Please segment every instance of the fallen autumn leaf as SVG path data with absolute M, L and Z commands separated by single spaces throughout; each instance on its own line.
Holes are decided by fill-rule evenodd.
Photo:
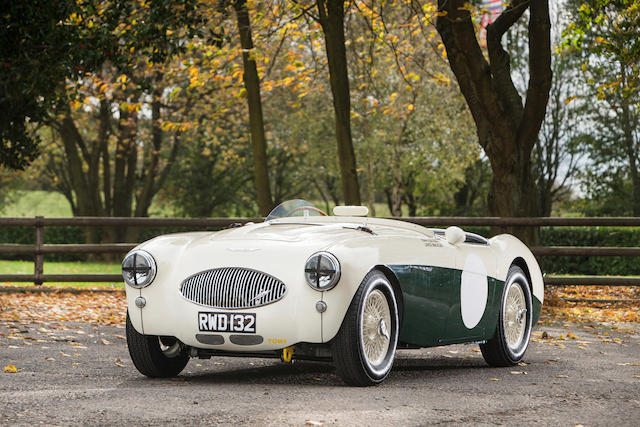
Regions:
M 18 370 L 15 365 L 11 364 L 4 367 L 4 372 L 9 373 L 17 373 L 18 371 Z

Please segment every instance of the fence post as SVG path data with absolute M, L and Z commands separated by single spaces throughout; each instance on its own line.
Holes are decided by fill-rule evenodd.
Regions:
M 37 285 L 42 285 L 43 283 L 42 278 L 43 274 L 43 270 L 44 256 L 41 251 L 44 243 L 44 233 L 43 216 L 36 216 L 35 233 L 35 250 L 34 273 L 35 277 L 34 284 Z

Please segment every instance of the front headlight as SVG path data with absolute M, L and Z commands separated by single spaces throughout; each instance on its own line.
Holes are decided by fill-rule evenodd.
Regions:
M 122 263 L 122 273 L 125 283 L 130 286 L 139 289 L 147 286 L 154 280 L 157 270 L 155 261 L 149 253 L 141 250 L 135 250 L 126 256 Z
M 307 261 L 305 267 L 305 277 L 308 284 L 314 289 L 320 291 L 330 290 L 337 284 L 340 278 L 340 264 L 336 257 L 327 252 L 319 252 L 312 255 Z

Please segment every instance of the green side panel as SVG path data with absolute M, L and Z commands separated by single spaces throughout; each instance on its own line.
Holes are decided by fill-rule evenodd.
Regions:
M 501 302 L 502 294 L 504 287 L 504 282 L 488 276 L 488 284 L 487 305 L 480 321 L 474 328 L 468 329 L 464 324 L 462 317 L 460 292 L 461 276 L 462 272 L 458 270 L 454 282 L 457 284 L 451 288 L 451 303 L 447 319 L 447 327 L 445 335 L 439 342 L 439 344 L 448 344 L 464 342 L 485 340 L 491 338 L 495 333 Z
M 487 305 L 483 316 L 477 326 L 472 329 L 467 329 L 462 320 L 460 297 L 461 270 L 434 266 L 412 265 L 388 265 L 398 279 L 403 295 L 403 319 L 400 334 L 400 342 L 426 347 L 488 339 L 494 335 L 505 282 L 488 276 L 488 286 Z
M 541 314 L 542 304 L 543 303 L 534 296 L 532 296 L 532 306 L 533 312 L 532 325 L 538 324 L 537 323 Z
M 494 295 L 494 299 L 491 312 L 492 314 L 492 319 L 490 323 L 488 323 L 488 329 L 486 329 L 484 339 L 488 340 L 492 338 L 495 334 L 499 315 L 499 311 L 501 310 L 502 298 L 505 286 L 505 282 L 494 278 L 490 278 L 490 280 L 493 280 L 495 288 Z M 493 282 L 489 281 L 490 285 Z
M 403 295 L 403 304 L 404 308 L 402 326 L 399 338 L 401 342 L 423 346 L 437 346 L 446 329 L 446 321 L 449 310 L 450 294 L 456 270 L 442 267 L 410 265 L 388 265 L 398 278 Z

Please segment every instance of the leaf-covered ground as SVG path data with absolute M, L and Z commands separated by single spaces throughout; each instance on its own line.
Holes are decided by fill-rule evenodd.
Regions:
M 543 320 L 558 320 L 574 322 L 595 322 L 602 323 L 609 322 L 640 323 L 640 287 L 600 286 L 576 286 L 560 287 L 548 286 L 545 290 L 545 299 L 542 316 Z M 597 302 L 593 301 L 576 302 L 566 301 L 566 299 L 578 299 L 601 300 Z
M 0 293 L 0 321 L 32 322 L 37 321 L 65 321 L 115 325 L 124 323 L 126 310 L 125 292 L 115 291 L 113 292 L 85 292 L 74 294 L 64 292 L 52 293 L 29 292 L 25 293 Z M 577 287 L 547 287 L 541 321 L 554 321 L 611 323 L 640 323 L 640 287 L 607 287 L 579 286 Z M 628 300 L 621 302 L 567 302 L 564 298 Z
M 58 322 L 67 321 L 111 325 L 124 324 L 126 311 L 125 292 L 114 292 L 86 292 L 74 294 L 64 292 L 54 293 L 6 293 L 0 294 L 0 320 L 22 322 L 27 323 L 40 321 L 47 322 Z

